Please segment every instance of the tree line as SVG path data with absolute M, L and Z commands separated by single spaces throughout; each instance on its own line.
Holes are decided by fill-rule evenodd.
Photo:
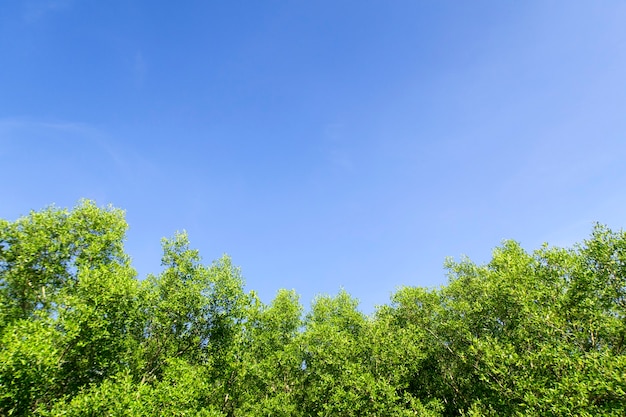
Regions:
M 262 303 L 253 291 L 246 292 L 240 271 L 226 256 L 205 265 L 183 232 L 163 241 L 162 272 L 139 280 L 122 245 L 127 227 L 122 210 L 85 201 L 70 210 L 51 207 L 11 221 L 0 219 L 0 415 L 23 416 L 391 416 L 626 416 L 626 233 L 597 225 L 587 240 L 570 248 L 544 247 L 529 253 L 510 240 L 495 249 L 490 262 L 480 266 L 468 259 L 446 261 L 449 283 L 439 288 L 402 287 L 393 294 L 389 303 L 367 316 L 359 311 L 358 302 L 343 290 L 334 296 L 317 296 L 306 311 L 294 291 L 280 290 L 269 304 Z

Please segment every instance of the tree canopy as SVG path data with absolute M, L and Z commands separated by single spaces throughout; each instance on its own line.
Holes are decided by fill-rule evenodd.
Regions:
M 84 201 L 71 210 L 51 207 L 12 221 L 0 220 L 0 415 L 27 416 L 285 416 L 562 416 L 626 416 L 626 234 L 597 224 L 588 239 L 570 248 L 542 247 L 529 253 L 513 240 L 501 243 L 488 263 L 480 266 L 468 259 L 445 261 L 450 281 L 440 288 L 403 287 L 397 290 L 388 303 L 369 316 L 359 312 L 358 302 L 342 289 L 336 296 L 318 296 L 306 310 L 295 291 L 280 290 L 268 305 L 251 292 L 245 292 L 243 276 L 227 255 L 206 265 L 183 232 L 163 241 L 162 272 L 138 278 L 123 247 L 127 225 L 121 210 Z

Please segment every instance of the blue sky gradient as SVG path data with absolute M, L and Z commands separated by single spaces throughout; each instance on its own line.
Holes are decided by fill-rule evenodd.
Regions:
M 10 0 L 0 3 L 0 163 L 4 175 L 0 217 L 12 219 L 52 204 L 71 208 L 81 197 L 126 209 L 130 228 L 126 247 L 140 276 L 160 271 L 160 239 L 184 228 L 207 263 L 227 252 L 241 268 L 249 287 L 268 303 L 279 288 L 296 288 L 306 306 L 319 293 L 335 294 L 341 286 L 360 300 L 363 311 L 370 312 L 401 285 L 438 286 L 446 283 L 443 259 L 465 255 L 479 262 L 487 261 L 493 248 L 509 237 L 531 250 L 545 242 L 567 246 L 586 237 L 596 220 L 618 230 L 626 224 L 626 3 L 619 1 L 471 1 L 264 1 L 246 2 L 190 1 L 183 2 L 66 0 Z

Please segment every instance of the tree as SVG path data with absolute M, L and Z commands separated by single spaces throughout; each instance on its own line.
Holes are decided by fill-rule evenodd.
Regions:
M 159 276 L 149 276 L 142 288 L 142 302 L 145 320 L 142 348 L 144 362 L 141 381 L 158 383 L 173 361 L 183 361 L 190 366 L 205 367 L 203 371 L 212 383 L 211 399 L 207 399 L 207 406 L 212 404 L 229 416 L 236 405 L 236 396 L 232 396 L 241 358 L 240 349 L 243 327 L 251 297 L 243 292 L 243 281 L 239 269 L 234 267 L 229 257 L 225 256 L 208 266 L 202 265 L 198 251 L 190 249 L 187 234 L 181 233 L 168 240 L 164 239 L 162 265 L 166 268 Z
M 51 207 L 41 212 L 35 212 L 12 223 L 4 220 L 0 224 L 0 330 L 3 343 L 0 347 L 0 414 L 23 414 L 60 396 L 74 394 L 85 384 L 100 382 L 127 365 L 125 359 L 134 348 L 133 329 L 137 284 L 135 274 L 122 248 L 126 225 L 122 212 L 111 207 L 100 209 L 91 202 L 83 200 L 72 212 Z
M 358 310 L 358 302 L 342 289 L 336 296 L 318 296 L 306 315 L 295 291 L 280 290 L 271 304 L 265 305 L 252 293 L 244 293 L 242 275 L 227 255 L 205 266 L 183 232 L 163 241 L 162 273 L 138 280 L 122 247 L 126 225 L 122 211 L 84 201 L 72 210 L 49 208 L 12 221 L 0 220 L 0 415 L 104 415 L 115 416 L 190 415 L 215 417 L 336 415 L 341 416 L 496 416 L 546 415 L 615 416 L 626 415 L 626 234 L 597 225 L 589 239 L 567 250 L 545 246 L 531 253 L 512 240 L 503 243 L 484 266 L 465 259 L 446 262 L 449 284 L 435 289 L 402 287 L 392 296 L 391 303 L 380 307 L 368 318 Z
M 444 405 L 446 415 L 560 415 L 571 413 L 578 415 L 618 415 L 623 413 L 625 360 L 622 350 L 624 311 L 623 305 L 624 283 L 623 279 L 625 235 L 598 226 L 588 241 L 570 250 L 545 247 L 530 254 L 514 242 L 508 241 L 494 251 L 492 260 L 487 265 L 477 265 L 466 259 L 459 262 L 447 261 L 450 283 L 441 289 L 429 291 L 417 288 L 405 288 L 395 294 L 391 310 L 385 309 L 398 326 L 420 336 L 414 343 L 421 345 L 422 358 L 411 372 L 414 379 L 408 383 L 408 390 L 419 399 L 439 398 Z
M 298 396 L 302 388 L 302 355 L 300 347 L 303 308 L 295 291 L 279 290 L 273 301 L 267 306 L 258 301 L 252 302 L 245 329 L 246 335 L 243 345 L 242 375 L 243 394 L 238 415 L 255 416 L 297 416 L 302 412 L 298 402 Z

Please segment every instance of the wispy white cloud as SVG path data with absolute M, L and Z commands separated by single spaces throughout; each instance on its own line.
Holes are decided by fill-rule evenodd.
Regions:
M 7 145 L 21 141 L 39 141 L 48 140 L 52 137 L 66 141 L 79 141 L 88 145 L 93 149 L 97 149 L 100 155 L 105 155 L 112 163 L 114 168 L 130 175 L 136 166 L 148 167 L 152 165 L 135 153 L 129 154 L 130 150 L 121 146 L 121 142 L 102 129 L 86 123 L 62 121 L 43 121 L 24 118 L 0 118 L 0 145 Z M 10 146 L 0 146 L 0 156 L 6 157 Z
M 68 10 L 71 6 L 74 0 L 31 0 L 24 3 L 22 16 L 25 21 L 31 23 L 38 21 L 42 19 L 49 14 L 63 10 Z
M 354 171 L 355 166 L 353 161 L 349 154 L 345 151 L 340 149 L 331 149 L 329 152 L 328 158 L 330 162 L 333 166 L 338 168 L 344 171 L 350 172 Z
M 39 120 L 23 118 L 0 118 L 0 164 L 10 170 L 23 173 L 5 191 L 12 197 L 0 204 L 7 216 L 14 216 L 24 212 L 24 207 L 34 208 L 52 203 L 67 205 L 80 198 L 89 198 L 99 202 L 119 204 L 129 195 L 135 195 L 151 185 L 160 172 L 158 165 L 138 149 L 127 143 L 124 138 L 110 133 L 100 127 L 81 122 Z
M 54 122 L 15 118 L 4 118 L 0 120 L 0 141 L 5 143 L 20 138 L 37 136 L 44 138 L 49 136 L 44 132 L 60 134 L 69 139 L 75 138 L 89 142 L 95 145 L 99 148 L 119 166 L 124 165 L 123 160 L 120 155 L 111 145 L 106 133 L 99 129 L 88 124 L 76 122 Z
M 147 69 L 147 65 L 142 52 L 138 51 L 135 55 L 133 67 L 134 78 L 135 80 L 135 85 L 138 87 L 142 87 L 143 85 Z
M 327 146 L 326 153 L 327 161 L 334 167 L 347 172 L 352 172 L 355 168 L 354 160 L 349 151 L 349 147 L 346 143 L 345 132 L 345 126 L 341 123 L 331 123 L 324 126 L 323 134 L 323 138 Z

